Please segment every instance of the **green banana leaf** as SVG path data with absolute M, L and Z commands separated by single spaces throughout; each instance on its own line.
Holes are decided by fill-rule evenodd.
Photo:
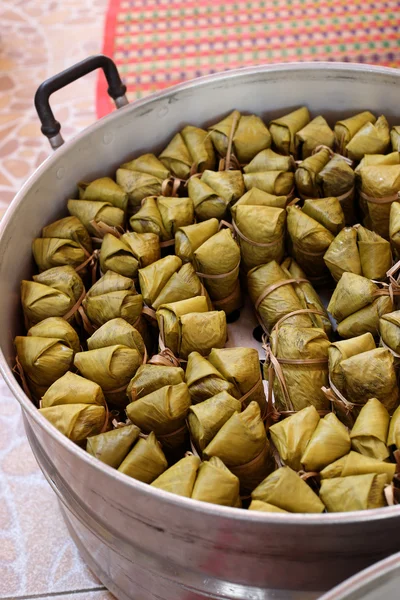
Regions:
M 85 311 L 90 321 L 95 327 L 99 327 L 105 324 L 106 322 L 116 318 L 122 318 L 132 325 L 136 327 L 143 308 L 143 298 L 141 294 L 137 294 L 133 281 L 112 271 L 108 271 L 88 292 L 82 304 Z
M 95 180 L 89 183 L 83 182 L 79 182 L 78 185 L 80 199 L 85 200 L 93 200 L 101 202 L 107 202 L 120 209 L 126 212 L 128 200 L 128 194 L 114 181 L 108 177 L 104 177 Z
M 143 268 L 155 262 L 161 258 L 159 238 L 155 233 L 144 233 L 128 232 L 121 236 L 121 240 L 131 251 L 139 264 L 139 268 Z
M 216 309 L 222 309 L 228 314 L 241 307 L 242 301 L 239 279 L 240 250 L 236 242 L 230 229 L 222 229 L 217 233 L 205 242 L 194 252 L 196 268 L 201 274 L 203 284 L 207 290 Z
M 97 384 L 74 373 L 68 371 L 51 385 L 41 399 L 41 408 L 47 408 L 53 406 L 72 404 L 89 404 L 101 406 L 106 406 L 105 399 L 101 387 Z
M 17 336 L 14 341 L 16 347 L 18 359 L 23 369 L 28 386 L 34 399 L 39 400 L 45 393 L 50 386 L 67 372 L 72 367 L 74 356 L 74 351 L 62 341 L 56 338 L 46 338 L 30 336 Z
M 155 435 L 152 431 L 147 437 L 139 439 L 133 448 L 125 458 L 118 468 L 119 471 L 133 478 L 148 484 L 150 484 L 162 474 L 168 467 L 168 463 L 159 443 Z
M 186 419 L 191 402 L 188 388 L 185 383 L 180 383 L 176 385 L 168 385 L 158 389 L 130 403 L 126 408 L 126 412 L 129 419 L 143 431 L 146 433 L 153 431 L 163 446 L 168 449 L 174 449 L 181 448 L 185 442 L 187 435 Z
M 124 228 L 125 218 L 125 212 L 119 208 L 114 206 L 110 203 L 102 202 L 79 200 L 72 199 L 67 201 L 67 206 L 69 213 L 79 219 L 84 225 L 92 236 L 98 236 L 98 232 L 92 222 L 99 223 L 103 223 L 109 227 L 120 228 Z
M 135 425 L 128 425 L 113 430 L 89 437 L 87 440 L 86 447 L 87 452 L 102 462 L 112 467 L 117 469 L 125 458 L 136 441 L 139 437 L 140 431 Z
M 293 154 L 294 155 L 296 151 L 296 133 L 302 130 L 310 121 L 310 117 L 308 109 L 306 107 L 302 107 L 280 118 L 272 120 L 269 125 L 270 133 L 272 137 L 273 145 L 278 152 L 285 155 Z
M 341 154 L 344 154 L 347 145 L 355 135 L 365 124 L 370 123 L 374 124 L 376 122 L 376 118 L 370 111 L 365 111 L 343 120 L 337 121 L 334 128 L 337 145 Z
M 329 150 L 325 148 L 323 148 L 300 163 L 295 173 L 295 180 L 298 192 L 302 198 L 316 198 L 319 196 L 319 192 L 317 182 L 317 176 L 329 162 L 331 158 L 331 154 Z
M 202 222 L 178 228 L 175 234 L 175 254 L 181 259 L 183 263 L 192 262 L 194 261 L 194 251 L 198 249 L 204 242 L 217 233 L 219 224 L 217 219 L 212 218 Z
M 119 274 L 125 277 L 133 278 L 137 276 L 139 264 L 129 246 L 125 244 L 122 240 L 107 232 L 103 239 L 100 251 L 100 264 L 101 272 L 105 273 L 110 270 Z
M 54 426 L 67 437 L 74 442 L 79 443 L 84 442 L 88 437 L 99 434 L 104 426 L 106 418 L 106 412 L 105 407 L 87 404 L 68 404 L 39 409 L 39 412 Z
M 88 231 L 82 222 L 76 216 L 68 216 L 52 223 L 44 227 L 42 231 L 42 238 L 50 238 L 69 239 L 84 247 L 90 254 L 92 251 L 92 243 Z
M 323 116 L 317 116 L 298 132 L 297 132 L 295 136 L 297 155 L 304 159 L 312 155 L 313 151 L 318 147 L 322 145 L 333 148 L 335 140 L 335 136 L 334 133 Z
M 390 417 L 388 411 L 380 401 L 375 398 L 371 398 L 367 402 L 361 409 L 350 434 L 352 449 L 362 455 L 382 461 L 385 461 L 389 456 L 389 451 L 386 444 L 388 435 Z
M 212 365 L 210 361 L 205 358 L 195 351 L 189 355 L 185 374 L 185 380 L 188 386 L 191 397 L 192 403 L 195 404 L 202 402 L 220 393 L 225 392 L 239 399 L 242 395 L 233 383 L 227 381 L 223 375 Z
M 75 330 L 65 319 L 58 317 L 48 317 L 30 328 L 27 332 L 27 336 L 50 338 L 57 338 L 63 342 L 72 349 L 75 353 L 80 351 L 80 342 L 78 334 Z
M 271 474 L 263 481 L 258 486 L 252 493 L 252 501 L 258 501 L 265 502 L 285 511 L 296 513 L 323 513 L 325 506 L 318 497 L 301 477 L 288 466 L 280 468 Z

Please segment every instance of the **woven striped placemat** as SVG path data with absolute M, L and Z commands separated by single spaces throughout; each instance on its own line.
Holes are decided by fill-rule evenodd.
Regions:
M 195 77 L 238 67 L 266 63 L 318 60 L 361 62 L 391 66 L 400 65 L 400 2 L 396 0 L 260 0 L 227 0 L 223 2 L 216 0 L 111 0 L 106 18 L 104 52 L 114 59 L 128 88 L 128 96 L 131 101 L 155 91 Z M 98 117 L 107 114 L 113 107 L 107 95 L 105 78 L 101 75 L 98 82 L 97 97 Z

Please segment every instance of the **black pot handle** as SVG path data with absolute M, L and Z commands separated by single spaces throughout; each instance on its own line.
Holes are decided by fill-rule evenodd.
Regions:
M 87 74 L 99 68 L 103 69 L 106 78 L 108 83 L 108 93 L 114 101 L 117 108 L 124 106 L 129 103 L 126 97 L 126 88 L 121 79 L 115 64 L 109 57 L 99 54 L 87 58 L 56 75 L 44 81 L 39 87 L 36 92 L 34 101 L 36 110 L 42 125 L 41 130 L 44 135 L 48 138 L 53 150 L 62 145 L 64 141 L 60 133 L 61 125 L 55 118 L 49 102 L 50 95 Z

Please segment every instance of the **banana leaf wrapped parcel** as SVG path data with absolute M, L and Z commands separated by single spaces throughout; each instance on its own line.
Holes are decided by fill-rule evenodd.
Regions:
M 41 337 L 46 338 L 56 338 L 62 341 L 76 353 L 80 351 L 81 347 L 79 337 L 76 331 L 68 321 L 60 317 L 48 317 L 30 328 L 27 332 L 27 336 Z
M 393 305 L 389 288 L 381 288 L 369 279 L 349 272 L 345 272 L 339 281 L 332 296 L 328 306 L 328 310 L 338 323 L 337 331 L 342 338 L 349 338 L 361 335 L 368 332 L 376 336 L 379 334 L 379 319 L 385 314 L 393 311 Z
M 65 266 L 63 267 L 54 267 L 38 275 L 33 276 L 34 281 L 23 280 L 21 283 L 21 302 L 27 327 L 38 323 L 49 317 L 62 317 L 66 316 L 70 321 L 74 320 L 74 314 L 69 312 L 76 306 L 83 297 L 85 291 L 83 283 L 80 277 L 71 266 Z
M 344 272 L 349 272 L 375 280 L 382 280 L 386 278 L 386 274 L 392 266 L 392 255 L 390 243 L 376 233 L 365 228 L 358 224 L 353 228 L 346 228 L 340 231 L 329 247 L 324 256 L 324 260 L 330 270 L 332 275 L 337 282 Z
M 187 455 L 168 469 L 155 480 L 151 485 L 159 489 L 185 497 L 190 498 L 192 494 L 199 467 L 201 462 L 199 457 L 192 455 Z
M 352 225 L 356 223 L 357 218 L 355 204 L 355 174 L 353 170 L 342 156 L 335 154 L 329 161 L 316 175 L 316 186 L 319 192 L 317 196 L 324 197 L 336 197 L 340 202 L 345 218 L 346 225 Z
M 142 358 L 137 350 L 118 344 L 114 345 L 82 352 L 75 354 L 74 364 L 82 375 L 86 378 L 100 385 L 106 397 L 109 402 L 116 405 L 125 406 L 127 402 L 126 393 L 126 389 L 130 381 L 142 362 Z
M 326 251 L 334 239 L 333 234 L 322 224 L 306 214 L 303 210 L 296 206 L 289 206 L 287 209 L 287 228 L 293 256 L 308 277 L 312 277 L 318 279 L 325 277 L 327 273 L 327 268 L 324 262 L 323 258 Z
M 67 205 L 69 213 L 80 220 L 87 229 L 88 233 L 93 236 L 98 237 L 100 228 L 105 225 L 114 229 L 119 230 L 124 229 L 125 219 L 125 215 L 124 211 L 108 202 L 100 202 L 93 200 L 83 200 L 69 199 Z
M 63 239 L 52 237 L 47 238 L 37 238 L 33 240 L 32 246 L 32 250 L 35 262 L 40 272 L 46 271 L 51 268 L 67 265 L 77 267 L 85 261 L 89 254 L 81 245 L 76 242 L 69 239 Z
M 258 187 L 254 187 L 248 191 L 236 202 L 231 207 L 231 215 L 241 206 L 260 206 L 265 207 L 286 208 L 287 202 L 287 196 L 277 196 L 266 192 L 257 188 Z
M 317 152 L 304 160 L 299 164 L 295 174 L 295 179 L 297 190 L 301 198 L 315 198 L 319 197 L 319 192 L 317 182 L 317 176 L 329 162 L 331 158 L 331 151 L 326 148 L 322 148 Z
M 188 386 L 191 397 L 192 403 L 195 404 L 202 402 L 220 393 L 225 392 L 236 398 L 240 398 L 242 394 L 236 387 L 234 383 L 228 381 L 222 374 L 212 363 L 196 351 L 189 355 L 185 373 L 185 380 Z
M 266 401 L 264 388 L 262 379 L 259 356 L 257 350 L 253 348 L 239 347 L 232 348 L 213 348 L 208 357 L 209 362 L 221 373 L 226 380 L 234 385 L 239 394 L 231 394 L 240 399 L 244 407 L 248 406 L 251 402 L 256 401 L 260 408 L 262 417 L 265 417 L 266 407 Z
M 306 328 L 284 324 L 273 329 L 270 338 L 270 346 L 264 367 L 264 376 L 269 378 L 269 384 L 273 386 L 275 401 L 275 408 L 280 412 L 288 413 L 300 411 L 308 406 L 314 406 L 317 410 L 326 411 L 330 410 L 330 404 L 321 388 L 328 386 L 328 349 L 331 343 L 323 330 L 314 327 Z M 274 371 L 275 376 L 271 382 L 268 373 Z
M 338 477 L 343 477 L 360 475 L 373 473 L 377 474 L 382 473 L 386 474 L 388 485 L 392 481 L 396 468 L 396 464 L 378 460 L 374 458 L 365 456 L 351 450 L 350 453 L 332 463 L 323 469 L 320 474 L 322 479 L 330 479 Z
M 163 304 L 185 300 L 199 296 L 204 296 L 208 299 L 207 293 L 195 271 L 191 263 L 187 263 L 183 265 L 179 257 L 172 255 L 167 256 L 144 268 L 139 270 L 139 282 L 141 290 L 145 303 L 156 310 Z
M 344 227 L 333 240 L 324 254 L 324 261 L 335 281 L 339 281 L 344 272 L 349 272 L 358 275 L 362 275 L 361 261 L 357 241 L 357 229 L 353 227 Z
M 74 350 L 63 340 L 55 338 L 28 336 L 17 336 L 14 341 L 16 348 L 18 360 L 23 370 L 27 385 L 35 401 L 37 401 L 42 397 L 50 386 L 67 372 L 73 364 L 74 354 Z
M 359 131 L 368 123 L 374 124 L 376 121 L 376 117 L 369 111 L 364 111 L 349 118 L 337 121 L 334 128 L 336 141 L 340 154 L 345 155 L 347 145 L 357 133 Z
M 157 309 L 156 316 L 160 333 L 160 340 L 163 345 L 168 348 L 178 357 L 181 346 L 183 330 L 182 329 L 181 316 L 193 313 L 205 315 L 208 310 L 207 299 L 203 296 L 199 296 L 192 298 L 167 304 L 163 304 Z
M 325 509 L 324 505 L 320 499 L 300 476 L 288 466 L 280 468 L 272 473 L 259 484 L 253 491 L 251 495 L 253 501 L 259 501 L 267 503 L 288 512 L 297 513 L 322 513 Z
M 379 321 L 379 328 L 382 342 L 384 343 L 386 347 L 394 353 L 394 355 L 400 355 L 400 311 L 395 311 L 386 314 L 381 317 Z
M 143 300 L 142 295 L 136 292 L 133 280 L 108 270 L 105 275 L 98 280 L 87 293 L 82 305 L 88 318 L 94 327 L 98 327 L 115 318 L 122 318 L 135 327 L 137 328 L 143 306 Z
M 223 462 L 240 480 L 241 491 L 243 494 L 251 492 L 273 469 L 273 460 L 270 452 L 270 448 L 258 404 L 252 401 L 243 412 L 234 414 L 230 417 L 203 451 L 203 458 L 208 459 L 214 456 L 220 458 Z
M 377 348 L 354 355 L 349 358 L 340 361 L 341 379 L 342 388 L 336 386 L 340 393 L 335 406 L 347 413 L 358 414 L 355 409 L 363 406 L 369 398 L 375 398 L 381 401 L 391 415 L 398 404 L 398 390 L 393 356 L 390 351 L 385 348 Z
M 289 171 L 269 170 L 259 171 L 261 170 L 254 170 L 257 168 L 249 165 L 243 176 L 245 187 L 247 191 L 256 188 L 272 195 L 290 197 L 294 189 L 295 178 L 293 173 Z
M 329 368 L 329 374 L 331 382 L 345 395 L 345 378 L 341 366 L 341 362 L 351 357 L 376 348 L 375 342 L 372 334 L 368 332 L 359 336 L 346 340 L 342 340 L 332 343 L 328 350 Z
M 87 438 L 86 448 L 87 452 L 102 462 L 112 467 L 117 469 L 121 464 L 139 437 L 140 433 L 139 428 L 134 425 L 127 425 L 109 431 L 92 436 Z
M 308 157 L 321 145 L 331 148 L 333 148 L 335 140 L 335 136 L 324 117 L 320 115 L 316 117 L 312 120 L 299 131 L 295 135 L 297 155 L 304 159 Z
M 388 411 L 380 401 L 375 398 L 371 398 L 367 402 L 361 409 L 350 434 L 351 441 L 353 450 L 362 455 L 381 461 L 385 461 L 389 456 L 389 451 L 386 444 L 388 435 L 390 417 Z
M 317 221 L 329 230 L 332 234 L 336 235 L 344 228 L 345 224 L 344 213 L 338 200 L 334 197 L 323 198 L 309 199 L 305 200 L 302 209 L 305 214 Z
M 360 188 L 360 195 L 365 214 L 364 225 L 386 239 L 389 239 L 389 225 L 391 204 L 399 199 L 400 183 L 400 164 L 393 165 L 382 165 L 368 166 L 361 169 L 359 173 L 361 183 Z
M 394 151 L 400 152 L 400 127 L 398 126 L 393 126 L 390 132 L 390 135 L 393 152 Z
M 110 270 L 125 277 L 134 279 L 137 275 L 139 264 L 133 253 L 128 245 L 124 244 L 122 240 L 109 233 L 104 236 L 101 246 L 100 253 L 100 269 L 103 274 Z
M 119 466 L 118 471 L 145 483 L 150 484 L 162 474 L 168 467 L 168 463 L 160 444 L 157 439 L 153 431 L 147 436 L 143 436 L 139 438 L 130 452 L 126 456 Z
M 278 171 L 285 172 L 294 171 L 296 164 L 292 156 L 279 154 L 268 148 L 258 153 L 243 169 L 244 173 L 252 173 L 270 171 Z
M 206 131 L 196 127 L 188 125 L 181 132 L 176 134 L 159 156 L 160 161 L 169 169 L 174 176 L 183 179 L 187 179 L 191 174 L 215 168 L 215 155 L 213 145 Z
M 41 408 L 47 408 L 53 406 L 58 406 L 70 404 L 91 404 L 105 407 L 106 403 L 101 387 L 96 383 L 69 371 L 51 385 L 41 399 Z
M 176 231 L 180 227 L 192 224 L 194 220 L 194 206 L 191 198 L 180 198 L 160 196 L 156 198 L 148 197 L 143 200 L 140 209 L 130 219 L 130 225 L 134 232 L 139 233 L 152 233 L 158 235 L 163 243 L 173 240 Z
M 224 506 L 241 507 L 241 501 L 239 493 L 240 487 L 239 479 L 230 471 L 218 457 L 213 457 L 208 461 L 202 462 L 199 467 L 196 478 L 191 497 L 192 499 Z
M 355 161 L 361 160 L 365 155 L 372 154 L 384 154 L 390 146 L 390 132 L 388 123 L 385 117 L 382 115 L 377 119 L 375 123 L 367 122 L 355 133 L 347 144 L 345 148 L 346 155 L 351 159 Z
M 211 219 L 187 226 L 181 227 L 175 232 L 175 253 L 182 261 L 182 263 L 190 262 L 194 262 L 194 251 L 198 249 L 203 243 L 218 232 L 219 224 L 218 220 L 212 217 Z
M 296 134 L 304 128 L 310 121 L 310 117 L 308 109 L 305 107 L 300 107 L 300 108 L 282 117 L 272 120 L 269 126 L 274 148 L 276 148 L 278 152 L 284 155 L 295 154 L 296 152 Z
M 128 232 L 122 235 L 120 239 L 131 251 L 139 264 L 139 268 L 143 268 L 155 262 L 161 258 L 159 237 L 153 233 L 138 233 L 134 232 Z
M 128 195 L 114 180 L 109 177 L 102 177 L 89 183 L 85 182 L 78 182 L 79 196 L 81 200 L 92 200 L 102 202 L 107 202 L 120 209 L 126 213 L 128 201 Z
M 389 220 L 389 231 L 390 241 L 395 255 L 396 255 L 397 260 L 400 256 L 400 202 L 393 202 L 391 205 Z
M 190 178 L 188 185 L 188 192 L 189 196 L 193 202 L 195 215 L 198 222 L 214 218 L 221 220 L 227 216 L 229 206 L 237 201 L 245 192 L 245 188 L 242 174 L 240 170 L 230 171 L 220 171 L 216 172 L 207 170 L 202 174 L 201 178 L 195 177 Z
M 222 348 L 225 344 L 227 337 L 226 316 L 224 311 L 209 311 L 206 299 L 203 295 L 185 300 L 161 305 L 157 312 L 157 320 L 159 325 L 161 342 L 177 356 L 185 360 L 191 352 L 196 350 L 203 355 L 208 355 L 212 348 Z
M 106 409 L 102 406 L 90 404 L 68 404 L 64 405 L 60 405 L 44 408 L 40 408 L 39 411 L 48 421 L 73 442 L 80 443 L 84 442 L 89 437 L 101 433 L 107 422 L 107 416 Z
M 285 274 L 289 278 L 298 280 L 298 282 L 293 282 L 294 289 L 303 307 L 303 308 L 312 309 L 313 312 L 309 313 L 313 326 L 324 330 L 329 337 L 332 332 L 332 325 L 325 307 L 321 299 L 316 291 L 306 277 L 305 273 L 291 257 L 287 257 L 280 265 Z
M 242 406 L 240 401 L 232 396 L 227 391 L 222 391 L 208 399 L 189 407 L 188 424 L 192 441 L 197 449 L 202 452 L 208 444 L 231 416 L 236 412 L 241 412 Z
M 247 277 L 248 291 L 252 302 L 258 315 L 260 321 L 265 329 L 270 332 L 275 324 L 283 317 L 287 314 L 307 308 L 297 294 L 294 285 L 293 279 L 300 281 L 295 278 L 290 278 L 275 260 L 264 265 L 254 268 L 248 272 Z M 311 327 L 313 323 L 309 314 L 297 314 L 290 317 L 285 323 L 289 324 L 307 327 Z
M 221 229 L 220 231 L 205 242 L 194 252 L 197 270 L 197 274 L 202 280 L 210 296 L 212 302 L 215 308 L 223 310 L 228 314 L 241 307 L 242 303 L 242 298 L 239 280 L 240 250 L 234 239 L 230 229 Z
M 338 419 L 334 413 L 329 413 L 324 418 L 319 421 L 301 458 L 301 462 L 305 471 L 312 472 L 320 471 L 349 452 L 351 448 L 351 442 L 349 432 L 346 426 Z
M 185 374 L 182 368 L 178 367 L 170 366 L 147 364 L 142 364 L 139 368 L 130 382 L 127 389 L 127 394 L 130 401 L 134 401 L 155 391 L 161 388 L 169 385 L 173 386 L 185 382 Z
M 187 437 L 187 431 L 186 419 L 191 403 L 188 387 L 185 383 L 180 383 L 176 385 L 167 385 L 131 402 L 126 408 L 127 417 L 144 432 L 149 434 L 152 430 L 164 447 L 170 449 L 178 449 L 183 446 Z
M 54 267 L 69 265 L 75 268 L 79 267 L 92 254 L 92 242 L 86 225 L 80 219 L 75 216 L 69 216 L 56 221 L 43 228 L 42 233 L 42 237 L 35 238 L 32 243 L 32 250 L 34 258 L 40 272 L 47 270 Z
M 386 475 L 382 473 L 377 474 L 372 473 L 329 479 L 323 479 L 321 483 L 320 496 L 326 507 L 328 512 L 342 512 L 380 508 L 386 506 L 384 491 L 386 484 Z
M 281 261 L 285 252 L 285 234 L 286 214 L 285 210 L 279 208 L 264 206 L 238 205 L 238 203 L 231 208 L 233 219 L 233 225 L 239 241 L 242 264 L 245 271 L 249 270 L 255 266 L 264 264 L 272 260 Z
M 125 320 L 121 318 L 116 318 L 108 321 L 93 333 L 93 335 L 87 339 L 87 345 L 89 350 L 92 350 L 114 345 L 122 345 L 137 350 L 143 360 L 146 352 L 144 342 L 142 337 L 138 330 Z
M 311 405 L 284 419 L 276 423 L 269 428 L 269 431 L 272 441 L 285 465 L 296 471 L 302 470 L 301 458 L 320 420 L 320 417 L 315 407 Z
M 241 164 L 247 164 L 261 151 L 270 147 L 271 143 L 271 136 L 268 129 L 260 118 L 255 115 L 241 115 L 236 109 L 221 121 L 209 127 L 211 139 L 218 153 L 222 157 L 226 157 L 230 139 L 232 144 L 232 151 L 237 160 Z
M 269 503 L 258 500 L 252 500 L 247 510 L 262 512 L 286 513 L 288 513 L 288 511 L 279 508 Z
M 121 165 L 116 172 L 116 181 L 128 196 L 128 214 L 132 215 L 139 209 L 141 201 L 148 196 L 159 196 L 162 192 L 163 182 L 169 179 L 171 173 L 154 154 L 148 153 Z
M 392 417 L 390 421 L 387 442 L 388 447 L 396 447 L 398 450 L 400 447 L 400 411 L 398 407 Z

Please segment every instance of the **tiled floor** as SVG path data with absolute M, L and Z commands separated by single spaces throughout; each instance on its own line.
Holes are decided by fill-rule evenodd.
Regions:
M 0 215 L 4 212 L 19 187 L 50 152 L 48 141 L 42 136 L 33 105 L 33 96 L 38 85 L 47 77 L 86 57 L 101 50 L 104 16 L 108 0 L 0 0 Z M 113 598 L 85 566 L 69 536 L 60 514 L 55 496 L 39 471 L 25 437 L 19 407 L 1 380 L 0 383 L 0 599 L 15 600 L 25 598 L 60 600 L 109 600 Z M 95 75 L 91 75 L 55 94 L 51 102 L 56 118 L 61 122 L 63 135 L 67 139 L 95 120 Z

